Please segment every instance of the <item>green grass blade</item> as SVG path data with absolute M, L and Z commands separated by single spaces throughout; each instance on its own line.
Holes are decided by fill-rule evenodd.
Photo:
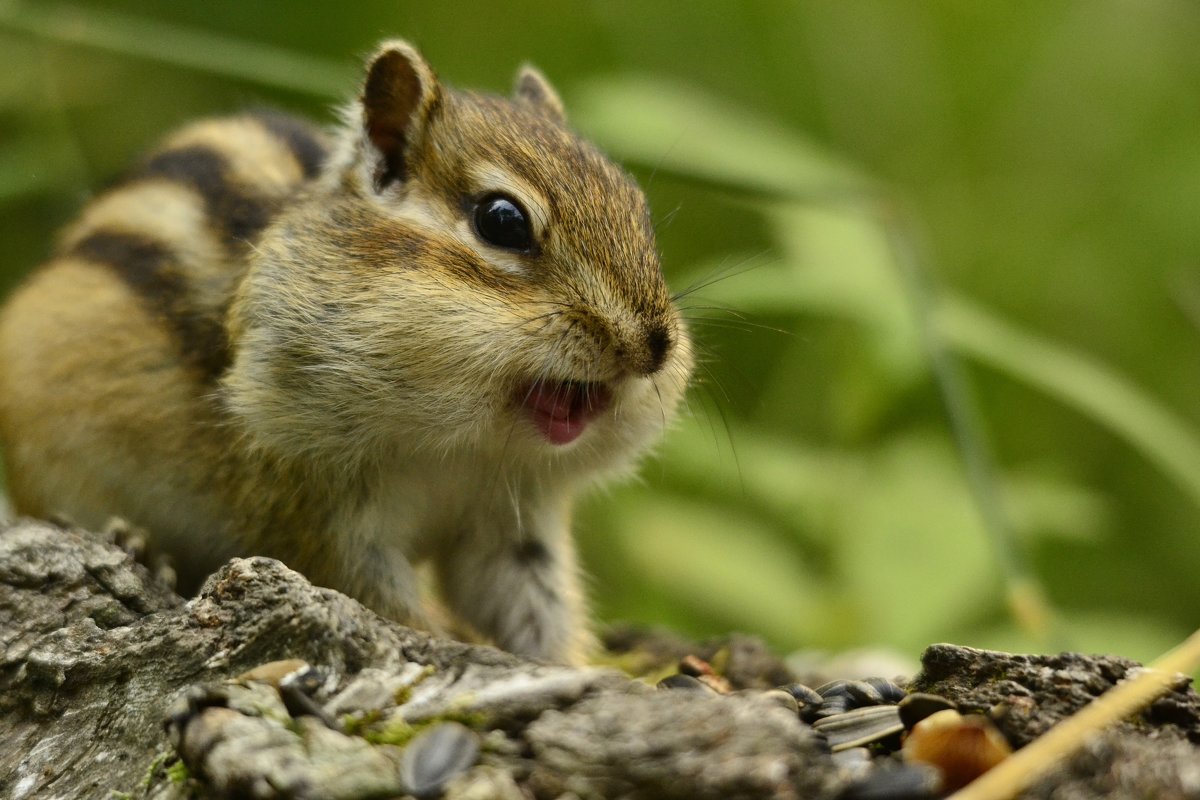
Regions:
M 96 48 L 125 56 L 156 61 L 220 76 L 321 97 L 339 97 L 353 84 L 355 71 L 350 65 L 318 58 L 255 42 L 140 17 L 67 4 L 30 3 L 13 1 L 0 4 L 0 28 L 32 35 L 55 42 Z
M 952 295 L 943 297 L 935 312 L 936 331 L 953 350 L 1034 386 L 1093 419 L 1120 436 L 1182 488 L 1195 503 L 1200 506 L 1200 436 L 1187 423 L 1112 370 L 1081 353 L 1019 329 L 966 300 Z
M 914 314 L 929 363 L 945 405 L 949 424 L 965 468 L 966 478 L 985 531 L 990 539 L 1004 577 L 1006 597 L 1010 611 L 1019 625 L 1039 640 L 1048 641 L 1052 635 L 1053 615 L 1036 576 L 1029 566 L 1025 550 L 1016 539 L 994 458 L 985 433 L 985 427 L 969 381 L 963 373 L 959 361 L 936 326 L 936 296 L 932 279 L 912 228 L 906 224 L 900 210 L 892 205 L 880 205 L 876 210 L 877 216 L 890 241 L 895 267 L 905 287 L 905 293 Z

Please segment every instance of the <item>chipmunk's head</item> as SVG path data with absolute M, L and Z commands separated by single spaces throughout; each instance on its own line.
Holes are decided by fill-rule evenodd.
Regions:
M 441 84 L 419 53 L 405 42 L 386 42 L 371 60 L 360 98 L 350 109 L 340 151 L 310 196 L 269 231 L 232 314 L 237 362 L 228 382 L 236 409 L 270 427 L 280 427 L 253 398 L 282 390 L 292 408 L 290 435 L 314 442 L 313 432 L 446 450 L 495 447 L 514 457 L 558 467 L 571 459 L 600 466 L 618 464 L 645 447 L 673 416 L 692 370 L 691 342 L 662 276 L 651 220 L 644 196 L 632 179 L 566 126 L 561 100 L 543 76 L 529 66 L 519 71 L 512 99 L 454 91 Z

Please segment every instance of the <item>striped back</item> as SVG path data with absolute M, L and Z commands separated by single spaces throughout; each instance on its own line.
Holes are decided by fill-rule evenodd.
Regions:
M 236 117 L 202 121 L 179 131 L 111 188 L 93 200 L 67 231 L 56 255 L 103 265 L 114 272 L 137 294 L 147 311 L 170 327 L 183 359 L 206 385 L 215 382 L 229 365 L 229 350 L 223 322 L 230 298 L 246 264 L 246 256 L 274 216 L 303 185 L 317 175 L 329 149 L 324 135 L 304 121 L 275 112 L 262 112 Z

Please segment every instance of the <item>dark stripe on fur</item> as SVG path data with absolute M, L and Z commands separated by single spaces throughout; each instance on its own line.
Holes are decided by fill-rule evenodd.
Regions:
M 306 179 L 312 179 L 318 174 L 328 154 L 325 143 L 311 125 L 300 119 L 273 110 L 263 110 L 253 114 L 254 118 L 275 137 L 285 144 L 299 165 Z
M 203 146 L 189 146 L 165 151 L 155 155 L 139 170 L 134 173 L 133 178 L 160 177 L 192 187 L 203 197 L 208 217 L 222 233 L 226 244 L 234 255 L 242 255 L 247 244 L 254 241 L 269 222 L 277 204 L 237 185 L 230 177 L 227 159 L 217 151 Z
M 164 320 L 171 326 L 185 362 L 198 371 L 206 383 L 213 383 L 229 365 L 229 349 L 225 331 L 218 321 L 198 313 L 190 302 L 187 282 L 179 270 L 178 259 L 168 246 L 149 237 L 134 234 L 101 230 L 88 235 L 75 244 L 66 254 L 111 268 L 137 295 L 150 313 Z

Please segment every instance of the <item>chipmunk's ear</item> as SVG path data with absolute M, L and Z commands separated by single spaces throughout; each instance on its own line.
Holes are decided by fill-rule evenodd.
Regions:
M 408 171 L 407 159 L 413 146 L 422 137 L 432 109 L 439 101 L 441 89 L 435 74 L 413 45 L 401 40 L 385 41 L 370 60 L 361 98 L 365 142 L 374 150 L 376 168 L 374 178 L 378 190 L 397 180 L 405 181 Z
M 560 97 L 542 73 L 531 65 L 526 64 L 518 71 L 514 86 L 514 100 L 529 107 L 533 108 L 560 123 L 565 122 L 565 111 Z

